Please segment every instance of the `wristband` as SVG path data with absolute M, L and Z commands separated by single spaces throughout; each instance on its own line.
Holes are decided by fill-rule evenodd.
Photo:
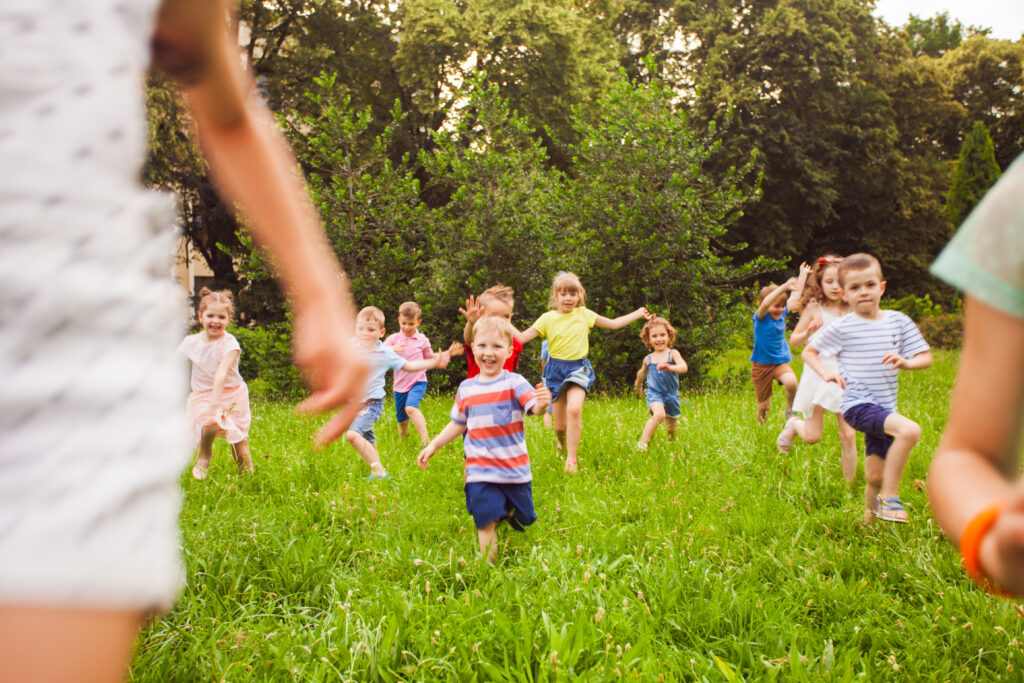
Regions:
M 986 506 L 971 519 L 962 533 L 960 544 L 960 552 L 965 570 L 968 574 L 977 584 L 990 593 L 1003 597 L 1010 597 L 1012 594 L 996 584 L 983 573 L 980 564 L 979 551 L 983 539 L 991 529 L 1006 506 L 1006 499 L 998 498 Z

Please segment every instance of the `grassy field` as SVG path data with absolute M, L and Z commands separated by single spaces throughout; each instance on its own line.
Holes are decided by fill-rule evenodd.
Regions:
M 255 404 L 252 439 L 257 475 L 239 480 L 221 443 L 208 481 L 182 480 L 185 502 L 182 523 L 188 583 L 176 609 L 141 632 L 131 672 L 131 680 L 516 680 L 718 680 L 773 679 L 1018 680 L 1024 667 L 1022 621 L 1014 604 L 989 598 L 964 579 L 955 553 L 930 517 L 922 480 L 944 424 L 956 357 L 939 352 L 934 368 L 902 376 L 901 411 L 921 423 L 925 435 L 912 454 L 901 492 L 912 518 L 909 525 L 863 524 L 863 471 L 852 489 L 842 480 L 834 426 L 817 446 L 798 445 L 783 458 L 773 445 L 783 417 L 778 403 L 766 428 L 754 425 L 752 388 L 686 394 L 679 440 L 668 444 L 660 431 L 646 454 L 633 449 L 646 414 L 639 399 L 599 397 L 586 403 L 580 475 L 565 476 L 550 433 L 533 417 L 528 425 L 538 522 L 523 535 L 501 528 L 501 555 L 495 568 L 481 561 L 461 488 L 461 452 L 454 443 L 438 454 L 425 474 L 414 463 L 418 447 L 398 440 L 390 410 L 378 424 L 379 443 L 392 481 L 370 484 L 365 465 L 346 444 L 315 454 L 307 448 L 317 422 L 295 417 L 287 405 Z M 433 434 L 445 424 L 451 400 L 432 396 L 423 406 Z

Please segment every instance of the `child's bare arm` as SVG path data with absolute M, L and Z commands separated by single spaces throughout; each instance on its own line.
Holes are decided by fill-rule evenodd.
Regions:
M 422 449 L 417 458 L 417 464 L 420 468 L 425 470 L 428 466 L 430 458 L 434 456 L 439 449 L 446 445 L 466 431 L 466 425 L 450 421 L 440 433 L 426 446 Z
M 819 305 L 814 305 L 806 308 L 802 312 L 794 330 L 789 337 L 789 343 L 792 347 L 797 348 L 804 346 L 809 338 L 815 331 L 821 327 L 822 318 L 821 315 L 821 309 Z
M 768 310 L 780 299 L 796 285 L 796 278 L 791 278 L 787 281 L 768 294 L 758 307 L 757 314 L 758 319 L 763 318 L 768 314 Z
M 513 327 L 513 335 L 520 343 L 524 345 L 535 339 L 539 336 L 539 332 L 532 326 L 521 332 Z
M 165 0 L 160 6 L 154 38 L 154 52 L 156 64 L 182 80 L 203 150 L 219 189 L 229 203 L 242 206 L 254 238 L 270 255 L 295 312 L 294 356 L 314 393 L 299 407 L 310 412 L 346 406 L 318 432 L 317 441 L 322 444 L 338 437 L 357 415 L 367 370 L 357 349 L 343 342 L 353 335 L 354 311 L 345 278 L 323 233 L 295 161 L 270 114 L 260 99 L 251 95 L 252 83 L 241 68 L 236 40 L 225 30 L 229 2 L 205 0 Z
M 824 365 L 820 359 L 820 352 L 813 346 L 807 346 L 802 353 L 801 356 L 805 363 L 821 376 L 824 381 L 828 382 L 830 381 L 838 383 L 842 389 L 845 389 L 845 381 L 839 373 L 829 369 Z
M 882 358 L 882 363 L 888 365 L 893 369 L 910 370 L 924 369 L 931 366 L 933 362 L 933 356 L 930 351 L 924 351 L 910 358 L 905 358 L 899 354 L 893 353 L 887 354 Z
M 964 344 L 945 431 L 931 464 L 928 479 L 929 496 L 934 516 L 952 543 L 957 546 L 969 521 L 999 497 L 1007 500 L 1006 508 L 981 543 L 979 557 L 982 571 L 995 582 L 1019 595 L 1024 595 L 1024 489 L 1020 482 L 1020 461 L 1024 431 L 1024 320 L 988 306 L 968 295 L 966 299 Z
M 670 355 L 669 362 L 658 364 L 656 369 L 663 370 L 667 370 L 679 374 L 683 374 L 688 371 L 688 367 L 681 355 L 677 350 L 673 349 Z
M 642 386 L 648 375 L 648 365 L 645 358 L 637 372 L 634 384 L 634 390 L 638 395 L 642 395 Z
M 595 319 L 594 326 L 606 329 L 620 329 L 642 318 L 650 319 L 652 316 L 645 307 L 641 307 L 630 313 L 613 319 L 598 315 Z
M 227 376 L 240 354 L 240 350 L 233 350 L 225 355 L 221 360 L 214 375 L 213 385 L 207 409 L 203 417 L 204 424 L 210 424 L 216 421 L 216 416 L 219 410 L 220 399 L 223 393 Z
M 541 415 L 545 413 L 551 402 L 551 394 L 550 389 L 546 387 L 543 383 L 537 383 L 535 390 L 536 402 L 530 411 L 534 415 Z

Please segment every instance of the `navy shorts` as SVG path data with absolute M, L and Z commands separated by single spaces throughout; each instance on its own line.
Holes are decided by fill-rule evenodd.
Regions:
M 893 412 L 876 404 L 865 403 L 853 406 L 843 413 L 843 417 L 851 426 L 865 434 L 865 454 L 878 456 L 885 459 L 894 438 L 884 433 L 884 425 L 886 418 Z
M 645 390 L 646 401 L 649 411 L 651 403 L 662 403 L 667 417 L 672 418 L 679 418 L 681 414 L 681 409 L 679 401 L 678 393 L 660 392 L 648 386 Z
M 363 407 L 358 414 L 348 430 L 356 432 L 363 436 L 368 442 L 375 443 L 375 434 L 373 429 L 376 422 L 383 413 L 383 399 L 369 399 L 364 402 Z
M 512 528 L 518 531 L 522 531 L 537 520 L 532 499 L 532 483 L 506 484 L 483 482 L 471 482 L 464 485 L 467 511 L 473 516 L 476 527 L 480 529 L 496 521 L 506 519 Z
M 427 385 L 427 381 L 418 381 L 412 385 L 408 392 L 394 392 L 396 415 L 396 421 L 400 423 L 410 420 L 405 407 L 419 408 L 421 402 L 425 395 Z
M 570 383 L 581 386 L 588 393 L 595 379 L 594 371 L 590 362 L 587 358 L 572 360 L 564 360 L 552 358 L 546 362 L 543 378 L 544 383 L 553 395 L 551 399 L 552 405 L 558 398 L 561 390 L 565 384 Z

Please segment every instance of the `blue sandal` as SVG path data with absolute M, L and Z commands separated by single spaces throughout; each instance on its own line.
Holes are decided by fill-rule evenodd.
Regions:
M 909 520 L 901 499 L 897 497 L 883 498 L 879 495 L 877 499 L 878 508 L 875 514 L 880 520 L 897 523 L 907 523 Z M 903 513 L 903 516 L 895 516 L 896 513 Z

